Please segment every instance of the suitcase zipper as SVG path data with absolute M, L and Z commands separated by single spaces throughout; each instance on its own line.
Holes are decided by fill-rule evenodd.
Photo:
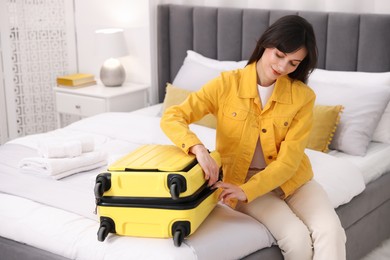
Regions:
M 217 190 L 215 189 L 210 189 L 205 183 L 197 192 L 190 196 L 178 199 L 179 200 L 172 200 L 171 198 L 139 197 L 122 197 L 114 196 L 116 197 L 106 196 L 102 197 L 96 201 L 96 206 L 117 207 L 137 207 L 148 208 L 169 209 L 182 210 L 191 209 L 196 207 L 209 196 Z

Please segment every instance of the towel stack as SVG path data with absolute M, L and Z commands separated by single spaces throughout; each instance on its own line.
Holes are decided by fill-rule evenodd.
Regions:
M 86 136 L 75 138 L 62 138 L 48 139 L 38 145 L 38 151 L 40 157 L 23 158 L 19 163 L 19 167 L 23 173 L 33 173 L 51 177 L 57 180 L 68 176 L 77 173 L 94 169 L 107 164 L 106 154 L 101 151 L 96 151 L 93 138 Z
M 79 156 L 83 153 L 90 152 L 94 151 L 94 141 L 92 137 L 86 136 L 84 137 L 67 139 L 63 140 L 57 138 L 48 140 L 39 144 L 38 149 L 38 153 L 44 158 L 71 158 Z

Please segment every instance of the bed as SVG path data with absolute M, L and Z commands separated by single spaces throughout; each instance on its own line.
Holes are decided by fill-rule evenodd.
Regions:
M 282 259 L 282 255 L 269 231 L 260 223 L 219 203 L 195 233 L 184 241 L 181 247 L 174 247 L 171 239 L 162 239 L 123 237 L 110 234 L 104 243 L 97 241 L 98 219 L 94 213 L 95 205 L 93 190 L 95 176 L 106 169 L 108 164 L 145 143 L 172 144 L 159 129 L 160 116 L 169 101 L 167 83 L 172 83 L 183 95 L 183 89 L 188 92 L 195 90 L 203 82 L 223 71 L 243 66 L 248 58 L 257 38 L 272 21 L 285 14 L 298 14 L 306 18 L 313 24 L 318 42 L 319 54 L 318 70 L 311 76 L 308 83 L 316 92 L 319 105 L 344 105 L 344 111 L 336 117 L 339 122 L 328 152 L 308 149 L 307 153 L 313 165 L 316 180 L 324 187 L 337 211 L 347 235 L 347 259 L 358 259 L 369 252 L 390 236 L 390 189 L 390 166 L 388 159 L 390 152 L 389 130 L 390 68 L 390 37 L 387 32 L 390 25 L 390 15 L 329 13 L 165 5 L 159 5 L 158 10 L 158 85 L 160 104 L 129 113 L 106 113 L 83 119 L 63 128 L 51 132 L 14 139 L 0 147 L 0 251 L 4 259 Z M 97 158 L 91 167 L 69 172 L 63 176 L 43 176 L 24 169 L 21 163 L 26 158 L 39 158 L 43 143 L 48 140 L 80 140 L 87 138 L 92 139 Z M 215 130 L 207 123 L 190 125 L 192 129 L 210 150 L 214 148 Z M 177 102 L 178 92 L 174 92 L 169 97 Z M 360 126 L 359 131 L 352 131 L 350 126 Z M 366 113 L 361 114 L 363 103 Z

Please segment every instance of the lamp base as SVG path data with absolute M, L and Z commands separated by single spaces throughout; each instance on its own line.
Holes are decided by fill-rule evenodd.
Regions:
M 126 75 L 125 70 L 123 66 L 118 59 L 111 58 L 107 60 L 103 63 L 103 64 L 100 71 L 100 79 L 105 86 L 110 87 L 114 87 L 121 86 L 125 80 L 126 79 Z

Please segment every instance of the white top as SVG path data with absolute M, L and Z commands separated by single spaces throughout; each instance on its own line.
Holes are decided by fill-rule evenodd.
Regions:
M 262 86 L 258 84 L 258 91 L 260 98 L 262 106 L 262 108 L 263 110 L 265 106 L 272 94 L 275 86 L 275 83 L 271 85 L 266 87 Z
M 250 168 L 263 169 L 266 167 L 266 162 L 265 164 L 264 156 L 261 145 L 260 140 L 261 139 L 258 139 L 255 150 L 254 155 L 252 159 L 252 161 L 250 165 Z M 273 84 L 267 87 L 264 87 L 258 84 L 258 91 L 260 98 L 262 107 L 263 109 L 271 96 L 274 89 L 275 84 Z

